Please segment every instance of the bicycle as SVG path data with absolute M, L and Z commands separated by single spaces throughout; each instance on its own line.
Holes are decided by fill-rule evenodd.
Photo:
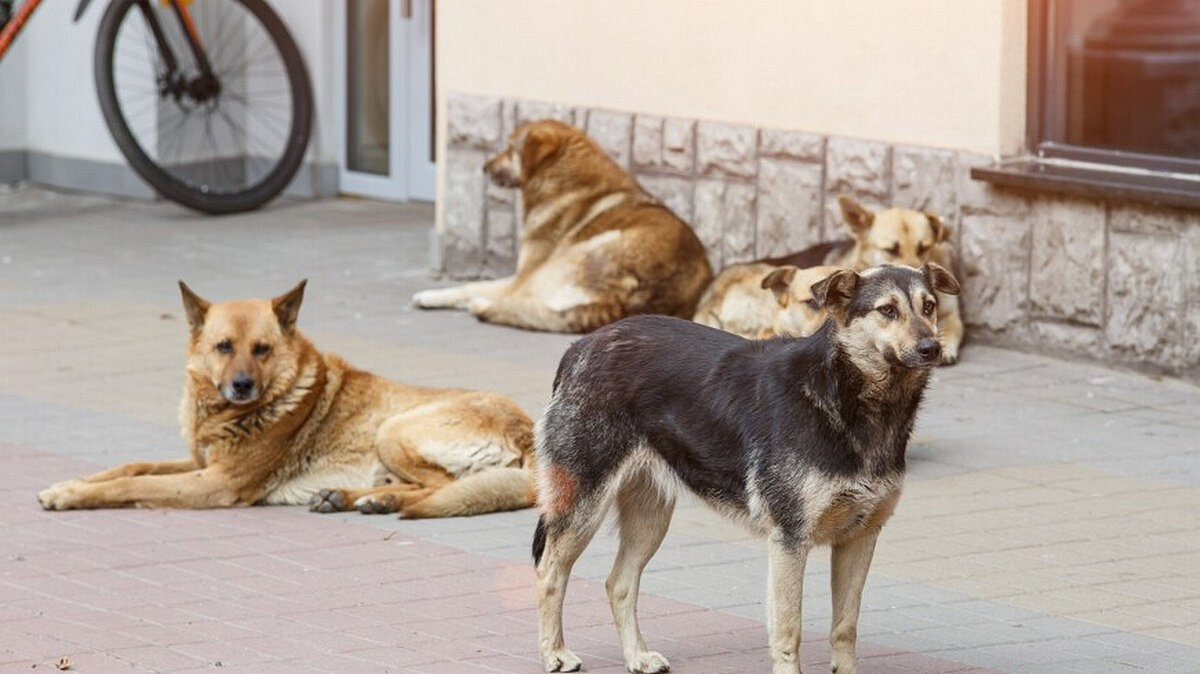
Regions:
M 190 208 L 212 215 L 257 209 L 280 193 L 297 173 L 309 142 L 313 113 L 311 82 L 299 50 L 277 13 L 263 0 L 112 0 L 100 21 L 94 53 L 94 77 L 101 110 L 115 143 L 132 168 L 162 196 Z M 42 0 L 26 0 L 12 13 L 14 0 L 0 0 L 0 60 Z M 73 18 L 77 23 L 92 0 L 80 0 Z

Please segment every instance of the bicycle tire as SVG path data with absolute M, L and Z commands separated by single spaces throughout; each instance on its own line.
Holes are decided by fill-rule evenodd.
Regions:
M 229 214 L 257 209 L 275 197 L 287 187 L 303 163 L 311 133 L 313 114 L 312 90 L 308 72 L 299 49 L 279 16 L 264 0 L 224 0 L 240 5 L 259 21 L 281 56 L 291 91 L 292 118 L 283 153 L 275 165 L 261 180 L 241 191 L 216 193 L 188 184 L 159 165 L 145 152 L 132 132 L 119 103 L 114 80 L 114 58 L 116 41 L 122 22 L 139 0 L 114 0 L 108 6 L 99 26 L 94 57 L 94 78 L 101 110 L 114 141 L 132 168 L 162 196 L 183 206 L 208 214 Z

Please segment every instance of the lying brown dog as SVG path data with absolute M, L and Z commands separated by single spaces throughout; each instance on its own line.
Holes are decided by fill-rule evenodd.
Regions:
M 512 277 L 417 293 L 412 300 L 418 307 L 465 309 L 484 321 L 530 329 L 560 332 L 585 332 L 633 314 L 657 313 L 689 318 L 712 275 L 704 249 L 690 227 L 644 190 L 580 130 L 557 121 L 545 120 L 524 124 L 513 133 L 506 149 L 488 161 L 484 169 L 498 185 L 520 188 L 525 211 L 516 274 Z
M 954 272 L 949 229 L 936 214 L 895 207 L 873 213 L 849 197 L 842 196 L 837 200 L 852 235 L 851 239 L 820 244 L 790 255 L 761 261 L 774 266 L 791 265 L 803 268 L 821 265 L 832 265 L 860 271 L 884 264 L 903 265 L 918 268 L 930 261 Z M 957 296 L 937 293 L 939 337 L 942 347 L 942 364 L 956 363 L 964 332 Z
M 295 327 L 305 284 L 273 300 L 248 300 L 209 304 L 180 283 L 191 332 L 180 418 L 191 456 L 180 460 L 128 464 L 81 479 L 58 483 L 38 494 L 39 503 L 48 510 L 121 507 L 208 508 L 258 504 L 306 504 L 320 512 L 354 509 L 367 513 L 399 512 L 406 517 L 443 517 L 522 508 L 534 504 L 532 421 L 515 403 L 501 394 L 405 386 L 354 368 L 337 356 L 319 352 Z
M 780 336 L 804 337 L 813 334 L 827 318 L 827 312 L 812 299 L 811 286 L 833 274 L 840 267 L 822 266 L 800 269 L 792 265 L 778 266 L 762 263 L 751 263 L 730 266 L 714 279 L 702 297 L 693 320 L 699 323 L 727 331 L 751 339 L 762 339 Z

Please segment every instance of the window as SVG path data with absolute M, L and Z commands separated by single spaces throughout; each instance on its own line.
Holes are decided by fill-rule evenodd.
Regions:
M 1030 0 L 1027 144 L 1029 156 L 978 172 L 981 179 L 1030 187 L 1200 207 L 1200 0 Z

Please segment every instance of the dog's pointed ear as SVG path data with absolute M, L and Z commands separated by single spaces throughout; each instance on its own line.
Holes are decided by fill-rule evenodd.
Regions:
M 860 278 L 856 272 L 848 269 L 839 269 L 827 277 L 813 284 L 810 289 L 814 301 L 821 307 L 828 307 L 843 305 L 853 298 Z
M 847 224 L 855 236 L 860 238 L 868 232 L 873 222 L 874 213 L 864 207 L 851 197 L 846 195 L 839 195 L 838 203 Z
M 927 262 L 922 266 L 921 271 L 930 287 L 938 292 L 949 295 L 958 295 L 960 291 L 960 284 L 950 272 L 938 264 L 931 262 Z
M 927 218 L 933 231 L 935 242 L 940 243 L 947 241 L 950 237 L 950 229 L 938 215 L 930 211 L 926 211 L 924 214 Z
M 284 333 L 290 333 L 294 329 L 302 301 L 307 279 L 303 279 L 296 287 L 286 293 L 271 300 L 272 308 Z
M 203 327 L 204 320 L 211 303 L 197 295 L 188 287 L 184 281 L 180 280 L 178 282 L 181 293 L 183 305 L 189 325 L 194 333 L 199 333 Z
M 542 121 L 530 123 L 521 142 L 520 154 L 521 170 L 523 176 L 532 175 L 546 160 L 559 151 L 565 139 L 562 129 L 558 125 Z
M 761 287 L 773 293 L 780 307 L 787 307 L 790 297 L 790 286 L 798 270 L 795 266 L 788 265 L 774 269 L 761 280 Z

